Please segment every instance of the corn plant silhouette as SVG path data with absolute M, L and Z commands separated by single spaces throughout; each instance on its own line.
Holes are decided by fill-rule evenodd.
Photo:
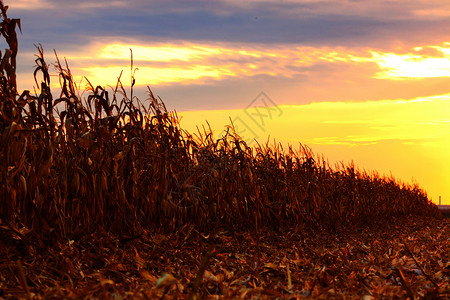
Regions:
M 358 170 L 352 165 L 331 168 L 323 159 L 316 158 L 308 147 L 283 149 L 280 145 L 258 144 L 254 147 L 248 146 L 239 136 L 233 126 L 228 127 L 224 135 L 216 140 L 210 127 L 192 134 L 181 128 L 177 114 L 167 110 L 162 100 L 148 89 L 148 99 L 142 102 L 134 96 L 135 70 L 131 58 L 131 87 L 129 98 L 119 75 L 117 83 L 110 91 L 87 80 L 87 96 L 80 99 L 67 61 L 62 62 L 55 53 L 56 62 L 50 66 L 45 62 L 43 46 L 37 45 L 34 76 L 38 91 L 33 95 L 28 89 L 18 96 L 16 80 L 17 28 L 21 31 L 19 19 L 8 19 L 7 8 L 0 0 L 0 8 L 2 15 L 1 34 L 9 47 L 1 54 L 0 73 L 0 127 L 1 141 L 0 162 L 1 186 L 0 215 L 1 223 L 22 240 L 28 240 L 27 233 L 38 235 L 40 244 L 55 237 L 74 237 L 101 229 L 132 236 L 144 229 L 167 232 L 176 231 L 188 224 L 204 232 L 221 228 L 249 230 L 258 229 L 276 230 L 298 227 L 308 230 L 320 228 L 335 230 L 345 227 L 371 226 L 383 222 L 413 215 L 438 216 L 438 211 L 419 187 L 402 183 L 397 180 Z M 61 89 L 59 96 L 52 93 L 50 71 L 51 66 L 56 70 Z

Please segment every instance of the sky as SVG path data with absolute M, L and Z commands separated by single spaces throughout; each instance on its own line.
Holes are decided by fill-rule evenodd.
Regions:
M 239 134 L 250 144 L 269 140 L 298 148 L 300 143 L 308 145 L 313 151 L 329 160 L 330 165 L 353 162 L 361 169 L 395 177 L 404 182 L 418 184 L 436 204 L 442 196 L 442 204 L 450 204 L 450 26 L 450 2 L 446 0 L 287 0 L 281 1 L 261 0 L 159 1 L 147 0 L 109 1 L 65 0 L 7 0 L 9 18 L 20 18 L 22 30 L 19 40 L 18 73 L 18 88 L 33 90 L 35 84 L 32 76 L 37 45 L 42 44 L 48 64 L 55 61 L 54 48 L 61 59 L 65 57 L 82 93 L 86 83 L 84 76 L 94 85 L 115 86 L 119 73 L 128 92 L 130 79 L 130 47 L 133 51 L 136 83 L 135 94 L 141 99 L 147 99 L 147 87 L 162 98 L 168 108 L 177 111 L 183 127 L 193 132 L 208 120 L 216 137 L 220 137 L 225 126 L 232 120 Z M 58 86 L 58 76 L 52 76 L 53 87 Z

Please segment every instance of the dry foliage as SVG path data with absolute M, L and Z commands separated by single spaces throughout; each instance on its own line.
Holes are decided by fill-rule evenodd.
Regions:
M 3 252 L 22 244 L 25 252 L 58 244 L 63 239 L 79 239 L 95 232 L 106 232 L 116 234 L 124 240 L 138 239 L 146 232 L 174 233 L 186 228 L 206 233 L 227 229 L 251 232 L 290 230 L 316 231 L 326 229 L 335 232 L 348 227 L 364 228 L 413 216 L 436 217 L 440 214 L 421 189 L 387 178 L 357 170 L 351 165 L 333 169 L 324 160 L 316 159 L 307 147 L 284 150 L 279 146 L 259 145 L 254 148 L 248 147 L 231 126 L 223 138 L 215 139 L 210 129 L 193 135 L 181 129 L 176 114 L 167 112 L 163 102 L 149 91 L 149 99 L 144 104 L 133 96 L 133 85 L 129 97 L 119 78 L 116 87 L 110 92 L 99 86 L 95 87 L 89 82 L 88 95 L 83 100 L 79 97 L 69 68 L 56 57 L 56 67 L 62 92 L 55 98 L 50 88 L 49 65 L 45 62 L 43 48 L 37 45 L 36 65 L 34 77 L 39 89 L 35 96 L 27 90 L 18 96 L 16 84 L 17 26 L 20 30 L 20 20 L 7 18 L 7 7 L 0 1 L 2 17 L 1 32 L 9 48 L 0 54 L 0 172 L 2 179 L 0 187 L 0 232 Z
M 15 27 L 21 22 L 6 17 L 6 7 L 2 6 L 3 19 L 1 32 L 9 46 L 2 57 L 0 82 L 1 112 L 0 118 L 1 146 L 1 173 L 2 177 L 0 214 L 2 221 L 17 230 L 23 227 L 39 233 L 48 232 L 64 237 L 79 233 L 86 233 L 101 227 L 107 230 L 135 232 L 143 228 L 156 228 L 166 231 L 172 231 L 187 223 L 194 224 L 201 230 L 220 227 L 261 228 L 275 228 L 301 225 L 336 229 L 340 227 L 368 225 L 410 215 L 436 215 L 436 209 L 418 187 L 402 184 L 391 178 L 384 178 L 358 171 L 352 166 L 344 166 L 335 171 L 323 161 L 316 160 L 308 148 L 285 151 L 279 146 L 261 145 L 255 148 L 248 147 L 230 127 L 226 135 L 216 141 L 210 131 L 200 132 L 194 136 L 180 129 L 176 114 L 166 112 L 164 104 L 149 91 L 149 106 L 145 107 L 138 99 L 129 99 L 120 79 L 112 93 L 99 86 L 95 88 L 90 84 L 88 97 L 83 99 L 78 98 L 69 68 L 57 59 L 56 64 L 62 93 L 55 100 L 50 89 L 49 67 L 45 62 L 42 46 L 37 47 L 35 79 L 40 88 L 40 94 L 33 96 L 28 90 L 17 96 L 15 77 L 17 42 Z

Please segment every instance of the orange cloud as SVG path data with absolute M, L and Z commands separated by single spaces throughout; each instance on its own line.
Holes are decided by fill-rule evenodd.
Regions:
M 292 77 L 302 73 L 300 69 L 312 66 L 319 63 L 339 63 L 344 62 L 357 63 L 359 58 L 344 48 L 326 48 L 249 45 L 229 44 L 199 44 L 189 43 L 148 45 L 116 43 L 99 44 L 91 47 L 83 53 L 69 54 L 71 61 L 76 61 L 80 67 L 73 69 L 73 73 L 81 73 L 87 75 L 90 80 L 102 84 L 114 84 L 121 70 L 128 71 L 124 65 L 128 64 L 131 55 L 130 48 L 133 49 L 134 64 L 139 68 L 137 75 L 143 85 L 149 84 L 192 83 L 194 79 L 203 84 L 204 79 L 213 78 L 217 80 L 230 77 L 240 78 L 261 75 L 268 75 L 282 77 Z
M 419 9 L 414 11 L 414 14 L 421 17 L 430 17 L 434 18 L 439 17 L 450 17 L 450 8 L 448 9 L 437 8 L 435 9 Z
M 42 8 L 46 8 L 50 7 L 50 4 L 45 0 L 15 0 L 12 6 L 12 9 L 21 9 L 32 10 Z
M 140 79 L 137 84 L 145 85 L 197 83 L 201 84 L 210 79 L 219 80 L 232 77 L 241 78 L 262 75 L 290 78 L 301 75 L 308 75 L 311 67 L 318 65 L 345 64 L 359 66 L 370 64 L 376 64 L 379 68 L 372 73 L 361 73 L 362 76 L 393 80 L 410 78 L 445 77 L 450 76 L 450 48 L 448 44 L 415 47 L 402 52 L 389 52 L 364 48 L 324 47 L 297 46 L 293 45 L 287 46 L 227 44 L 223 43 L 210 44 L 200 43 L 162 43 L 154 45 L 128 44 L 117 42 L 93 45 L 81 53 L 68 55 L 81 66 L 73 70 L 75 74 L 79 73 L 85 75 L 92 81 L 103 85 L 114 84 L 121 70 L 125 71 L 124 75 L 129 78 L 128 70 L 125 66 L 129 63 L 131 53 L 129 48 L 133 49 L 134 64 L 139 70 L 136 77 Z

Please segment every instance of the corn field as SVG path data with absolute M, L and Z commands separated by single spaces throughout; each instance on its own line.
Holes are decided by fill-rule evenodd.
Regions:
M 331 167 L 325 160 L 317 158 L 308 147 L 284 149 L 280 146 L 258 145 L 251 148 L 238 136 L 231 125 L 221 139 L 215 139 L 210 128 L 193 134 L 181 129 L 177 115 L 167 110 L 162 100 L 148 90 L 149 99 L 142 102 L 125 89 L 119 78 L 115 88 L 110 91 L 89 82 L 85 97 L 78 96 L 71 72 L 66 61 L 62 62 L 57 55 L 55 64 L 47 64 L 42 46 L 36 46 L 36 66 L 33 74 L 38 88 L 35 94 L 27 90 L 18 94 L 16 79 L 16 61 L 18 42 L 16 29 L 20 29 L 20 20 L 7 18 L 7 7 L 0 2 L 2 17 L 1 34 L 8 46 L 0 55 L 0 132 L 1 140 L 0 163 L 0 215 L 2 226 L 25 238 L 27 233 L 32 232 L 41 236 L 73 237 L 100 229 L 117 233 L 136 233 L 144 229 L 165 232 L 173 232 L 188 224 L 201 231 L 225 228 L 253 230 L 279 230 L 283 228 L 322 229 L 337 230 L 348 227 L 374 226 L 380 223 L 413 216 L 439 216 L 438 210 L 418 186 L 401 183 L 395 179 L 359 170 L 353 165 Z M 50 72 L 54 67 L 62 90 L 57 96 L 51 91 Z

